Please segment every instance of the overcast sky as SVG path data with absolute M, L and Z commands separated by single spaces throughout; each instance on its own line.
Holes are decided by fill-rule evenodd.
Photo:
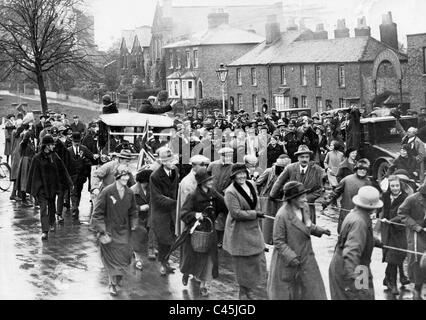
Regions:
M 406 44 L 406 34 L 419 33 L 426 33 L 426 20 L 424 16 L 426 9 L 426 1 L 421 0 L 303 0 L 283 0 L 285 17 L 293 16 L 297 18 L 306 17 L 305 25 L 314 30 L 316 23 L 324 22 L 326 30 L 329 31 L 329 37 L 333 37 L 332 31 L 335 27 L 338 18 L 345 18 L 347 27 L 351 29 L 351 35 L 353 35 L 353 29 L 356 25 L 358 17 L 365 15 L 367 19 L 367 24 L 371 26 L 373 36 L 379 39 L 379 27 L 382 15 L 388 11 L 392 11 L 394 21 L 398 24 L 399 41 Z M 138 26 L 145 25 L 152 25 L 156 5 L 158 0 L 87 0 L 95 17 L 95 37 L 100 49 L 107 49 L 115 39 L 119 39 L 122 29 L 133 29 Z M 268 4 L 280 1 L 278 0 L 173 0 L 173 4 L 180 5 L 212 5 L 216 6 L 238 4 Z

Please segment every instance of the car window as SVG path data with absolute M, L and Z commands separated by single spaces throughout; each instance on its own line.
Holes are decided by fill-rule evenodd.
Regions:
M 400 143 L 402 139 L 401 132 L 398 131 L 395 121 L 385 121 L 383 122 L 379 122 L 374 124 L 375 128 L 375 137 L 376 143 Z M 417 127 L 417 119 L 404 119 L 400 121 L 400 123 L 406 131 L 410 126 Z

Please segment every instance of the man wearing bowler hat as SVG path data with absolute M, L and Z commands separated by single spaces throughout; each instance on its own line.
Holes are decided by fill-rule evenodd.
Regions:
M 365 186 L 359 189 L 358 193 L 352 200 L 355 206 L 347 216 L 343 222 L 342 228 L 329 269 L 329 275 L 331 298 L 333 300 L 374 300 L 374 292 L 373 279 L 370 267 L 372 252 L 374 247 L 382 247 L 381 241 L 374 237 L 371 216 L 377 210 L 383 207 L 383 203 L 380 199 L 380 194 L 378 190 L 371 186 Z
M 72 135 L 72 146 L 68 148 L 69 155 L 68 159 L 69 163 L 66 165 L 73 182 L 73 189 L 71 190 L 71 194 L 72 214 L 74 219 L 79 219 L 79 207 L 81 196 L 81 194 L 84 184 L 86 181 L 91 169 L 91 165 L 96 163 L 93 153 L 89 151 L 87 147 L 81 144 L 81 134 L 78 132 L 74 132 Z
M 322 181 L 325 174 L 324 170 L 319 166 L 313 162 L 310 162 L 312 151 L 305 145 L 301 145 L 295 154 L 298 158 L 298 162 L 289 165 L 285 168 L 284 172 L 280 175 L 272 188 L 270 195 L 271 198 L 277 200 L 281 200 L 283 196 L 283 186 L 290 181 L 297 181 L 302 183 L 306 189 L 310 190 L 307 194 L 311 217 L 312 222 L 315 224 L 316 220 L 315 206 L 314 201 L 320 197 L 323 187 Z

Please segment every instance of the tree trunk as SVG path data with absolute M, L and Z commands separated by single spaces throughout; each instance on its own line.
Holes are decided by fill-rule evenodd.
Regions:
M 38 86 L 40 94 L 40 98 L 42 110 L 41 110 L 43 114 L 47 114 L 48 108 L 48 104 L 47 100 L 46 89 L 42 72 L 40 72 L 42 71 L 38 72 L 37 77 Z

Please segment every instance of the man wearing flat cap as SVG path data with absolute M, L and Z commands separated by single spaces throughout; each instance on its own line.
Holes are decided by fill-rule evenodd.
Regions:
M 297 181 L 302 183 L 309 192 L 307 194 L 311 217 L 312 222 L 315 223 L 316 221 L 315 205 L 313 204 L 321 195 L 323 187 L 322 183 L 325 173 L 322 168 L 310 160 L 312 152 L 306 145 L 301 145 L 295 154 L 298 158 L 298 162 L 292 164 L 287 166 L 282 174 L 278 178 L 271 190 L 270 197 L 276 200 L 281 200 L 283 196 L 283 186 L 290 181 Z
M 214 178 L 213 181 L 213 188 L 217 191 L 222 195 L 224 195 L 225 190 L 232 183 L 231 177 L 233 158 L 234 149 L 226 147 L 219 150 L 220 158 L 219 160 L 211 162 L 207 170 Z M 223 234 L 225 229 L 226 214 L 220 213 L 217 218 L 215 223 L 215 227 L 217 231 L 218 235 L 218 246 L 221 247 L 222 245 Z

